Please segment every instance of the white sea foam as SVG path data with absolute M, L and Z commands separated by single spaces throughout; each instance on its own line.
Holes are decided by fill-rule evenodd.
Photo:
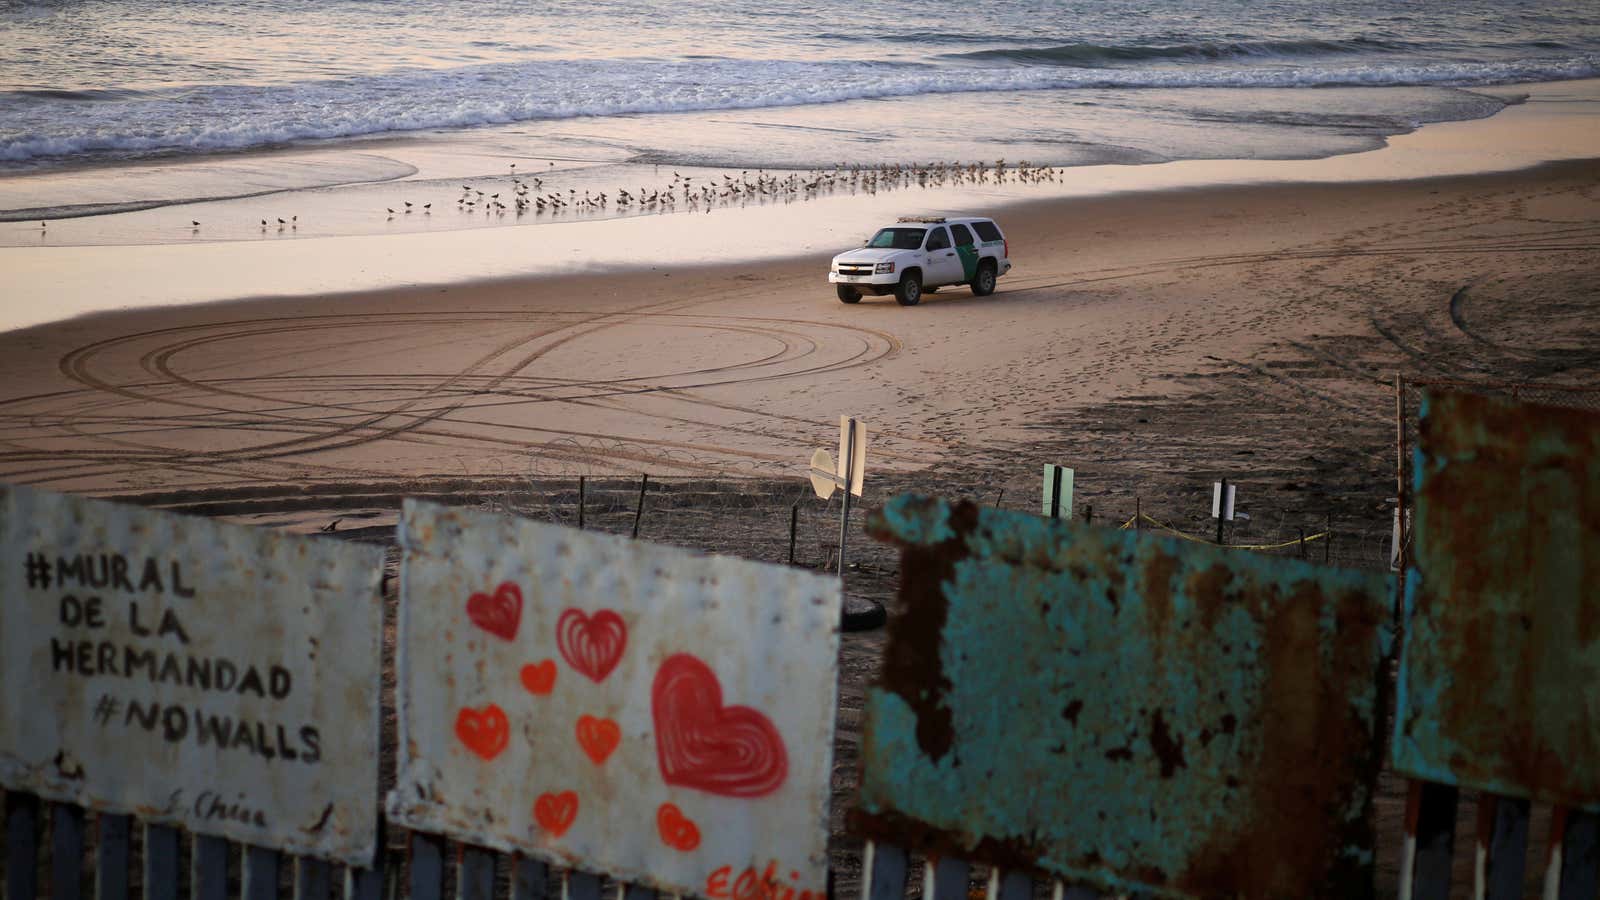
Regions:
M 676 61 L 645 59 L 555 60 L 401 72 L 287 85 L 208 85 L 148 90 L 130 95 L 83 95 L 54 92 L 0 93 L 0 161 L 15 163 L 43 158 L 234 150 L 319 139 L 589 116 L 763 108 L 942 93 L 1119 88 L 1288 88 L 1330 86 L 1454 85 L 1465 86 L 1574 79 L 1600 75 L 1600 57 L 1588 54 L 1559 58 L 1528 58 L 1476 63 L 1415 61 L 1381 57 L 1312 64 L 1184 65 L 1155 63 L 1132 66 L 997 65 L 699 59 Z

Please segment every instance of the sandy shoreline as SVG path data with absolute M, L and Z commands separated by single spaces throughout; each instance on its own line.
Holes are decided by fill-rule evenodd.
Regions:
M 769 262 L 838 251 L 887 218 L 906 213 L 993 211 L 1022 203 L 1243 185 L 1367 184 L 1518 170 L 1551 161 L 1592 157 L 1600 131 L 1600 79 L 1479 90 L 1527 99 L 1487 119 L 1434 124 L 1392 139 L 1382 149 L 1319 160 L 1201 160 L 1145 165 L 1101 165 L 1064 169 L 1050 182 L 819 192 L 810 200 L 745 200 L 717 205 L 710 215 L 693 212 L 561 217 L 462 216 L 453 206 L 460 193 L 456 170 L 499 173 L 470 180 L 490 193 L 512 190 L 506 155 L 484 148 L 455 157 L 400 141 L 322 154 L 289 154 L 279 169 L 247 177 L 290 182 L 314 170 L 325 175 L 398 166 L 419 171 L 415 179 L 204 202 L 56 222 L 44 229 L 36 222 L 0 224 L 0 267 L 10 274 L 9 294 L 21 300 L 0 310 L 0 328 L 16 328 L 98 311 L 261 297 L 323 296 L 335 293 L 676 266 Z M 544 189 L 612 189 L 614 184 L 666 187 L 670 174 L 658 167 L 599 158 L 561 161 Z M 404 214 L 401 201 L 432 202 L 433 213 Z M 222 160 L 202 167 L 250 166 L 248 160 Z M 18 182 L 28 191 L 39 192 L 47 180 Z M 705 170 L 702 180 L 741 173 Z M 182 166 L 157 181 L 184 178 Z

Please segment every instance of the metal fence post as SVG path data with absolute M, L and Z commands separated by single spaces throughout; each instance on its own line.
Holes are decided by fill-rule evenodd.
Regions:
M 129 842 L 131 823 L 128 815 L 102 814 L 97 817 L 95 873 L 95 900 L 126 900 L 129 893 Z
M 81 897 L 82 877 L 82 862 L 84 842 L 84 809 L 71 804 L 57 802 L 51 804 L 51 896 L 65 900 L 77 900 Z
M 177 900 L 179 883 L 179 832 L 173 827 L 147 824 L 145 828 L 143 876 L 146 900 Z
M 196 835 L 192 843 L 190 864 L 191 896 L 194 900 L 224 900 L 227 896 L 227 867 L 229 847 L 226 839 L 210 835 Z
M 37 896 L 37 828 L 39 801 L 32 795 L 8 792 L 5 797 L 6 821 L 6 894 L 8 898 L 31 898 Z

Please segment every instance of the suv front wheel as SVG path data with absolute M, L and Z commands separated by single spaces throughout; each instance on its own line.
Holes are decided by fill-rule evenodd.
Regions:
M 988 296 L 994 292 L 996 284 L 996 269 L 994 264 L 988 261 L 981 263 L 970 285 L 973 296 Z
M 836 285 L 836 293 L 839 300 L 844 303 L 851 304 L 858 303 L 862 296 L 857 289 L 841 284 Z
M 919 303 L 922 293 L 922 283 L 920 274 L 915 271 L 910 271 L 903 276 L 896 287 L 895 294 L 897 302 L 904 306 L 914 306 Z

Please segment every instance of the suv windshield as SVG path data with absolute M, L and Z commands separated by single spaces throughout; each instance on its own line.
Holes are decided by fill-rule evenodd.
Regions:
M 913 250 L 921 248 L 926 229 L 918 228 L 885 228 L 878 231 L 866 245 L 872 248 L 889 248 L 903 250 Z

